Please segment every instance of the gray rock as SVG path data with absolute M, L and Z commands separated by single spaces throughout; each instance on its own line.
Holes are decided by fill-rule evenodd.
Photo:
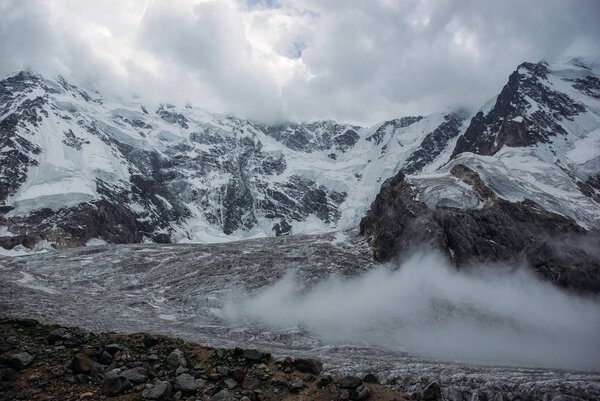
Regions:
M 172 392 L 172 387 L 170 383 L 166 381 L 157 380 L 155 383 L 145 389 L 142 393 L 142 397 L 146 399 L 153 400 L 167 400 L 171 398 Z
M 354 391 L 352 395 L 352 399 L 355 400 L 360 401 L 365 400 L 369 398 L 371 394 L 371 390 L 366 385 L 362 384 L 361 383 Z
M 196 389 L 204 389 L 206 386 L 207 381 L 201 378 L 199 378 L 195 380 L 195 383 Z
M 187 362 L 184 356 L 182 351 L 178 349 L 175 349 L 166 359 L 167 363 L 175 368 L 179 367 L 180 366 L 186 367 L 187 366 Z
M 224 384 L 228 387 L 227 388 L 231 390 L 238 386 L 238 384 L 236 380 L 232 378 L 231 378 L 224 380 Z
M 302 380 L 298 379 L 290 385 L 290 391 L 294 393 L 297 393 L 301 391 L 307 387 L 306 383 Z
M 122 347 L 120 345 L 113 343 L 111 344 L 109 344 L 104 347 L 105 351 L 113 355 L 117 352 L 120 351 L 122 351 Z
M 319 375 L 322 370 L 323 366 L 321 361 L 317 359 L 307 358 L 299 358 L 295 359 L 293 363 L 295 368 L 296 369 L 301 372 L 310 373 L 315 375 Z
M 185 373 L 189 371 L 190 370 L 182 366 L 179 366 L 176 370 L 175 374 L 178 375 L 183 374 L 181 373 Z
M 11 367 L 17 370 L 22 370 L 29 366 L 34 360 L 34 356 L 33 356 L 26 352 L 18 352 L 20 353 L 9 354 L 2 357 L 2 361 L 3 360 Z
M 115 369 L 105 374 L 103 386 L 103 391 L 106 395 L 110 396 L 114 396 L 132 388 L 131 383 L 124 377 L 119 369 Z
M 58 341 L 62 341 L 71 337 L 65 328 L 59 328 L 52 330 L 48 335 L 48 340 L 49 344 L 53 344 Z
M 338 385 L 339 388 L 352 390 L 356 388 L 362 384 L 363 380 L 358 377 L 354 376 L 344 376 L 340 381 Z
M 122 375 L 127 378 L 130 382 L 135 383 L 142 383 L 147 381 L 148 377 L 146 369 L 140 366 L 130 369 L 128 369 L 122 372 Z
M 211 397 L 211 401 L 236 401 L 236 399 L 227 389 L 223 389 L 215 394 Z
M 318 378 L 316 383 L 317 387 L 322 388 L 329 386 L 332 382 L 332 376 L 328 375 L 323 375 Z
M 94 363 L 90 371 L 90 376 L 93 378 L 100 377 L 103 375 L 106 368 L 107 367 L 103 365 L 98 363 Z
M 255 349 L 248 349 L 244 351 L 243 356 L 246 360 L 253 362 L 260 362 L 270 357 L 270 354 L 264 353 L 259 351 Z
M 188 393 L 193 392 L 197 389 L 195 377 L 187 373 L 179 374 L 175 379 L 175 389 L 184 392 Z

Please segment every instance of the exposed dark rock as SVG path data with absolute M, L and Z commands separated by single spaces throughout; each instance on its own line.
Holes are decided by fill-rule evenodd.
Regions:
M 367 141 L 372 141 L 377 145 L 381 144 L 386 134 L 394 135 L 396 130 L 398 129 L 407 127 L 424 118 L 420 116 L 409 116 L 384 122 L 373 134 L 366 138 Z
M 407 160 L 403 169 L 406 174 L 414 174 L 419 172 L 427 165 L 437 158 L 447 146 L 449 141 L 459 135 L 461 127 L 468 115 L 465 111 L 459 111 L 444 116 L 445 121 L 426 136 L 416 151 L 411 154 Z
M 583 291 L 600 292 L 600 260 L 590 249 L 600 246 L 600 236 L 594 232 L 587 233 L 570 219 L 547 211 L 528 199 L 521 202 L 511 202 L 501 199 L 495 199 L 493 192 L 480 180 L 477 174 L 463 167 L 458 167 L 454 173 L 473 186 L 476 192 L 489 203 L 481 209 L 462 209 L 442 207 L 432 210 L 417 200 L 415 191 L 405 180 L 402 171 L 385 182 L 367 214 L 361 221 L 359 230 L 373 248 L 375 259 L 385 261 L 397 256 L 405 255 L 417 246 L 425 244 L 442 251 L 455 265 L 462 267 L 475 263 L 500 262 L 526 262 L 542 277 L 560 286 Z M 580 246 L 581 242 L 590 245 Z
M 466 131 L 458 140 L 455 148 L 452 157 L 464 152 L 470 152 L 483 155 L 492 155 L 504 146 L 520 147 L 548 142 L 551 136 L 562 135 L 566 133 L 558 121 L 562 119 L 571 119 L 575 116 L 585 111 L 585 107 L 561 92 L 555 91 L 543 82 L 549 72 L 546 63 L 523 63 L 510 75 L 508 83 L 504 86 L 493 107 L 488 113 L 479 112 L 473 117 L 469 126 Z M 544 110 L 540 109 L 531 113 L 527 112 L 530 108 L 527 98 L 545 106 Z M 521 121 L 513 120 L 519 116 Z

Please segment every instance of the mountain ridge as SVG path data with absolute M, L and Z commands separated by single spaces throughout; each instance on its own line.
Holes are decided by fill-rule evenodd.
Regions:
M 483 206 L 471 187 L 450 174 L 453 167 L 463 165 L 474 171 L 498 197 L 511 201 L 530 199 L 549 211 L 563 215 L 587 229 L 596 227 L 599 218 L 600 126 L 600 94 L 597 65 L 593 60 L 572 60 L 567 64 L 521 63 L 497 98 L 473 116 L 461 110 L 388 120 L 367 128 L 331 121 L 266 125 L 226 115 L 211 114 L 188 105 L 181 109 L 165 103 L 152 110 L 141 102 L 117 103 L 76 87 L 60 77 L 53 81 L 24 71 L 0 81 L 0 161 L 0 210 L 3 244 L 12 247 L 21 238 L 29 245 L 44 240 L 58 247 L 83 245 L 92 239 L 113 243 L 144 242 L 214 242 L 272 235 L 324 232 L 356 227 L 377 194 L 381 183 L 401 170 L 409 174 L 407 178 L 428 208 L 446 205 L 463 208 L 475 208 Z

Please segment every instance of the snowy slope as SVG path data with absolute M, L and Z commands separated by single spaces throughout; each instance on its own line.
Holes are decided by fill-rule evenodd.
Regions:
M 21 234 L 28 231 L 55 232 L 50 239 L 63 238 L 66 230 L 66 242 L 98 237 L 110 242 L 171 241 L 223 241 L 260 236 L 321 232 L 356 226 L 378 191 L 380 183 L 405 165 L 423 140 L 447 120 L 442 113 L 424 117 L 407 117 L 364 128 L 329 121 L 265 126 L 231 116 L 211 114 L 188 105 L 181 110 L 171 105 L 154 105 L 103 98 L 97 93 L 89 94 L 62 79 L 50 80 L 31 73 L 23 72 L 2 81 L 3 162 L 0 177 L 7 185 L 0 199 L 11 232 Z M 449 134 L 455 138 L 466 113 L 451 115 L 458 123 Z M 444 149 L 449 138 L 441 138 L 437 148 Z M 413 156 L 413 162 L 423 162 L 422 157 Z

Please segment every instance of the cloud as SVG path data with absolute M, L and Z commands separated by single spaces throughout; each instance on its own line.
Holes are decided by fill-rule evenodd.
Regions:
M 323 344 L 347 344 L 367 346 L 393 351 L 403 350 L 411 354 L 444 361 L 593 370 L 600 368 L 600 310 L 598 300 L 569 294 L 535 277 L 528 270 L 504 266 L 477 266 L 468 271 L 458 271 L 435 252 L 424 252 L 407 259 L 401 266 L 382 266 L 355 277 L 329 277 L 308 288 L 304 287 L 300 277 L 291 272 L 275 283 L 249 293 L 235 290 L 222 308 L 222 317 L 233 326 L 249 327 L 275 335 L 279 332 L 304 331 L 309 336 L 316 336 Z
M 3 55 L 0 73 L 7 74 L 26 67 L 48 74 L 61 73 L 120 96 L 133 93 L 159 101 L 190 102 L 213 111 L 226 112 L 264 120 L 294 119 L 298 120 L 333 119 L 366 124 L 407 114 L 423 114 L 454 106 L 478 107 L 498 92 L 516 66 L 523 61 L 554 60 L 570 55 L 600 53 L 599 2 L 592 0 L 549 0 L 486 2 L 471 0 L 344 1 L 290 0 L 112 0 L 93 2 L 0 0 L 0 49 Z

